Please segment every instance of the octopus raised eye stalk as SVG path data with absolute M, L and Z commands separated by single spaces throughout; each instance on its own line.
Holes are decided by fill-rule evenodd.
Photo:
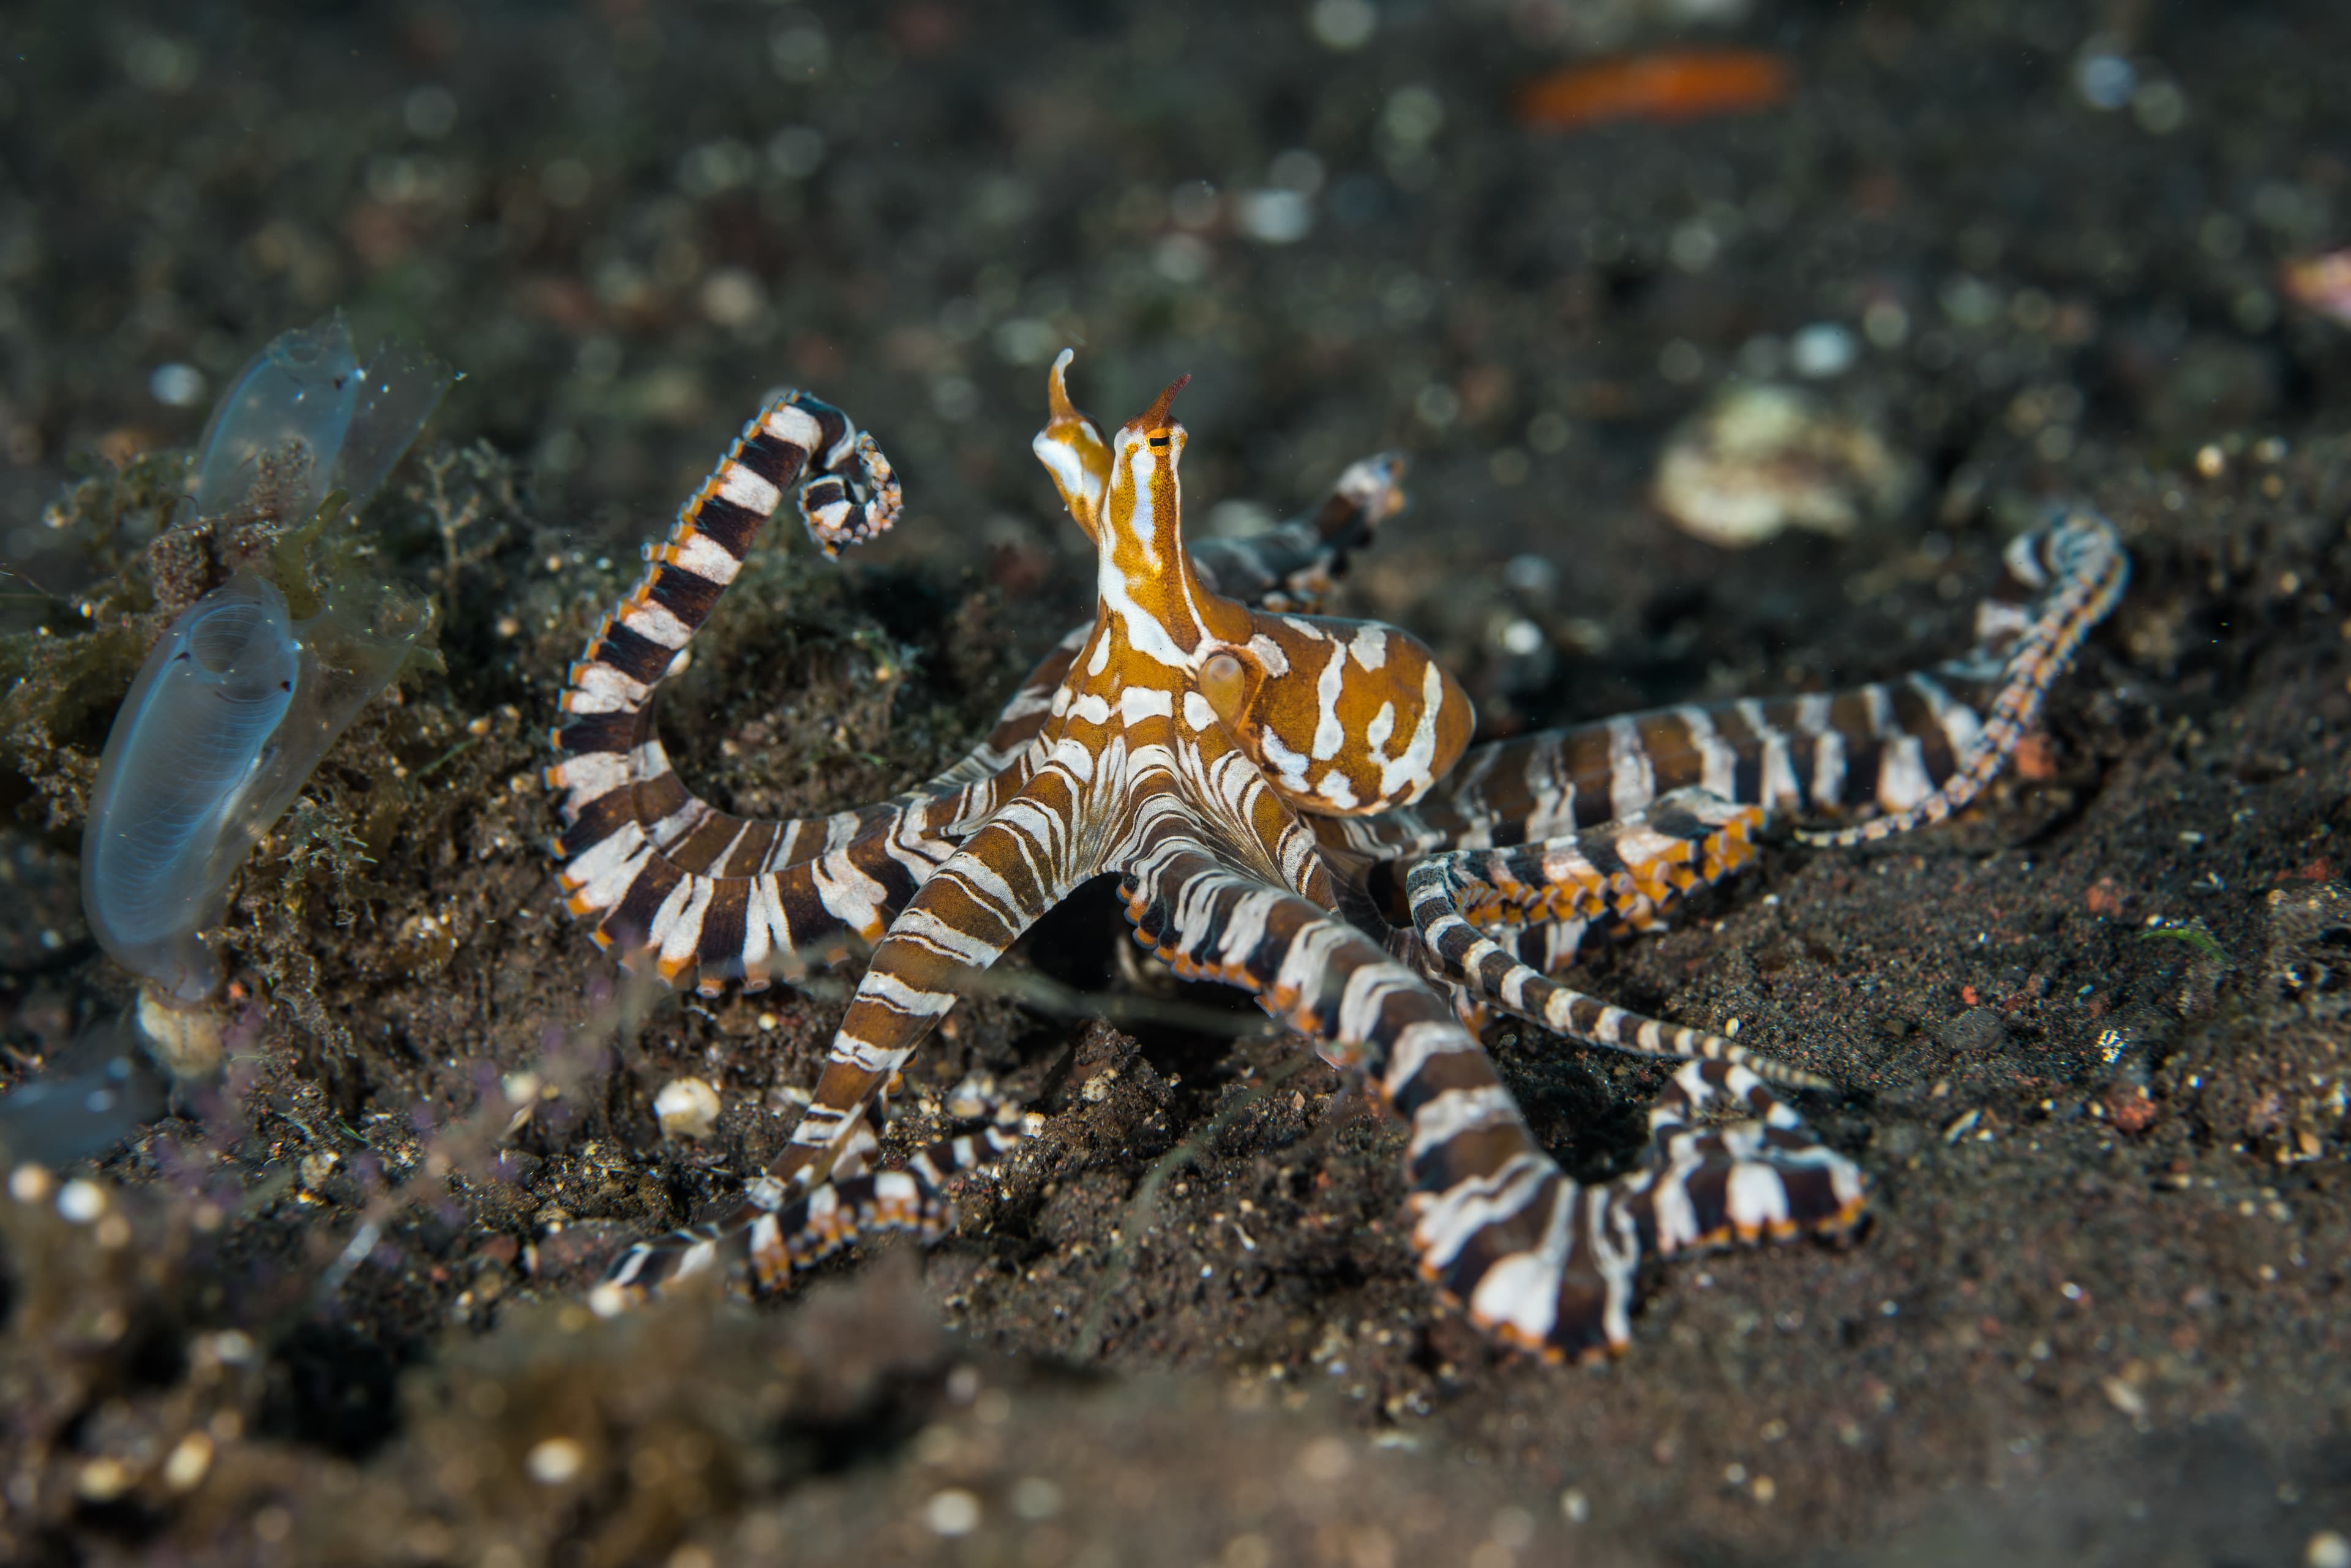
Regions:
M 1069 400 L 1066 351 L 1052 368 L 1037 453 L 1098 558 L 1095 611 L 1030 674 L 982 744 L 925 783 L 888 800 L 817 819 L 746 819 L 698 799 L 674 773 L 653 727 L 653 700 L 789 492 L 824 548 L 885 528 L 899 506 L 895 477 L 841 412 L 795 392 L 751 421 L 570 669 L 547 781 L 560 796 L 559 873 L 568 905 L 622 961 L 707 992 L 795 981 L 866 945 L 872 953 L 791 1145 L 726 1214 L 623 1253 L 596 1296 L 608 1311 L 681 1276 L 720 1269 L 763 1291 L 866 1232 L 896 1228 L 935 1237 L 953 1222 L 945 1183 L 1019 1148 L 1005 1121 L 878 1169 L 884 1092 L 977 970 L 1084 881 L 1114 873 L 1136 937 L 1183 975 L 1239 987 L 1407 1122 L 1412 1239 L 1423 1271 L 1484 1330 L 1546 1356 L 1586 1356 L 1626 1344 L 1636 1268 L 1646 1254 L 1851 1228 L 1865 1206 L 1863 1174 L 1772 1092 L 1824 1081 L 1715 1034 L 1639 1017 L 1554 979 L 1590 931 L 1646 928 L 1674 902 L 1750 861 L 1751 836 L 1771 819 L 1802 815 L 1907 830 L 1963 806 L 2011 755 L 2048 687 L 2121 591 L 2127 565 L 2111 528 L 2083 513 L 2061 516 L 2010 552 L 2015 595 L 1984 618 L 1979 646 L 1946 666 L 1844 693 L 1666 709 L 1472 747 L 1469 701 L 1423 645 L 1395 626 L 1313 616 L 1315 595 L 1398 502 L 1393 458 L 1355 465 L 1321 511 L 1255 540 L 1186 550 L 1175 392 L 1107 434 Z M 1537 1141 L 1471 1025 L 1504 1012 L 1581 1044 L 1677 1060 L 1636 1168 L 1610 1181 L 1578 1182 Z

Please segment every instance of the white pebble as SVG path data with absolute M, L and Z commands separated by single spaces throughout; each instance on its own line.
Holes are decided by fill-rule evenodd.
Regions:
M 704 1140 L 713 1134 L 722 1105 L 716 1089 L 699 1077 L 686 1076 L 672 1080 L 660 1090 L 654 1099 L 654 1110 L 665 1137 Z
M 162 1467 L 162 1477 L 167 1487 L 176 1492 L 189 1491 L 201 1482 L 208 1469 L 214 1454 L 214 1443 L 207 1434 L 199 1431 L 187 1433 L 172 1449 Z
M 1236 220 L 1240 230 L 1250 238 L 1266 245 L 1287 245 L 1303 238 L 1313 226 L 1313 211 L 1306 197 L 1294 190 L 1265 189 L 1241 193 L 1236 202 Z
M 85 1179 L 78 1178 L 66 1184 L 59 1193 L 57 1202 L 57 1213 L 73 1224 L 88 1224 L 99 1219 L 107 1207 L 105 1194 L 96 1184 Z
M 177 1079 L 206 1079 L 218 1071 L 225 1060 L 225 1019 L 222 1013 L 205 1003 L 188 1005 L 163 994 L 152 983 L 141 986 L 134 1014 L 140 1034 L 152 1058 Z
M 207 387 L 206 378 L 199 369 L 183 362 L 171 362 L 157 367 L 150 375 L 150 394 L 158 402 L 171 407 L 193 407 L 202 402 Z
M 978 1499 L 967 1490 L 949 1488 L 935 1493 L 925 1503 L 924 1512 L 925 1521 L 935 1533 L 944 1537 L 957 1537 L 968 1534 L 980 1523 L 981 1509 Z
M 1840 375 L 1851 368 L 1858 356 L 1858 345 L 1855 334 L 1840 324 L 1823 322 L 1808 325 L 1794 334 L 1790 343 L 1790 364 L 1798 375 L 1810 379 L 1827 379 Z
M 89 1461 L 81 1468 L 76 1480 L 77 1490 L 84 1500 L 97 1503 L 110 1502 L 120 1497 L 133 1483 L 135 1477 L 131 1469 L 120 1460 L 111 1456 L 102 1456 Z
M 1728 549 L 1754 544 L 1792 525 L 1840 536 L 1852 532 L 1865 517 L 1895 516 L 1918 482 L 1916 465 L 1896 452 L 1870 426 L 1831 412 L 1805 392 L 1769 384 L 1728 387 L 1675 432 L 1659 461 L 1653 494 L 1659 509 L 1687 533 Z
M 526 1455 L 526 1469 L 534 1480 L 546 1485 L 560 1485 L 576 1479 L 586 1466 L 586 1453 L 578 1441 L 566 1437 L 551 1437 L 537 1443 Z

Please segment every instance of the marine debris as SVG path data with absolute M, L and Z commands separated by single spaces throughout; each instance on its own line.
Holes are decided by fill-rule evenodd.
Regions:
M 1537 78 L 1520 89 L 1515 107 L 1520 123 L 1539 130 L 1575 130 L 1622 120 L 1676 122 L 1719 115 L 1754 112 L 1784 102 L 1793 89 L 1793 71 L 1781 56 L 1753 50 L 1697 49 L 1670 51 L 1567 67 Z
M 2311 256 L 2291 259 L 2282 264 L 2281 274 L 2284 290 L 2295 302 L 2346 326 L 2351 326 L 2351 247 Z
M 1685 422 L 1669 438 L 1655 478 L 1652 494 L 1658 507 L 1683 531 L 1726 549 L 1757 544 L 1792 525 L 1837 536 L 1849 535 L 1865 518 L 1883 520 L 1899 511 L 1917 487 L 1917 470 L 1866 423 L 1834 413 L 1805 392 L 1767 383 L 1729 387 Z

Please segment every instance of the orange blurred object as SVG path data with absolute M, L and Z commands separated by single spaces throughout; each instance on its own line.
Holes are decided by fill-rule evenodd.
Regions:
M 1566 68 L 1534 79 L 1519 93 L 1515 110 L 1520 124 L 1541 130 L 1569 130 L 1625 119 L 1678 121 L 1715 115 L 1756 111 L 1782 102 L 1793 89 L 1793 72 L 1783 57 L 1761 51 L 1715 50 L 1667 52 Z
M 2282 269 L 2284 290 L 2295 302 L 2351 326 L 2351 248 L 2313 257 L 2285 261 Z

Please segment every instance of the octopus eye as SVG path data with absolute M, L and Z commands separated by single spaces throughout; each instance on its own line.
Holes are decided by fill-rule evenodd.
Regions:
M 1244 707 L 1247 692 L 1246 670 L 1241 661 L 1231 653 L 1220 652 L 1211 655 L 1202 664 L 1197 677 L 1197 686 L 1204 698 L 1228 726 L 1237 726 Z

